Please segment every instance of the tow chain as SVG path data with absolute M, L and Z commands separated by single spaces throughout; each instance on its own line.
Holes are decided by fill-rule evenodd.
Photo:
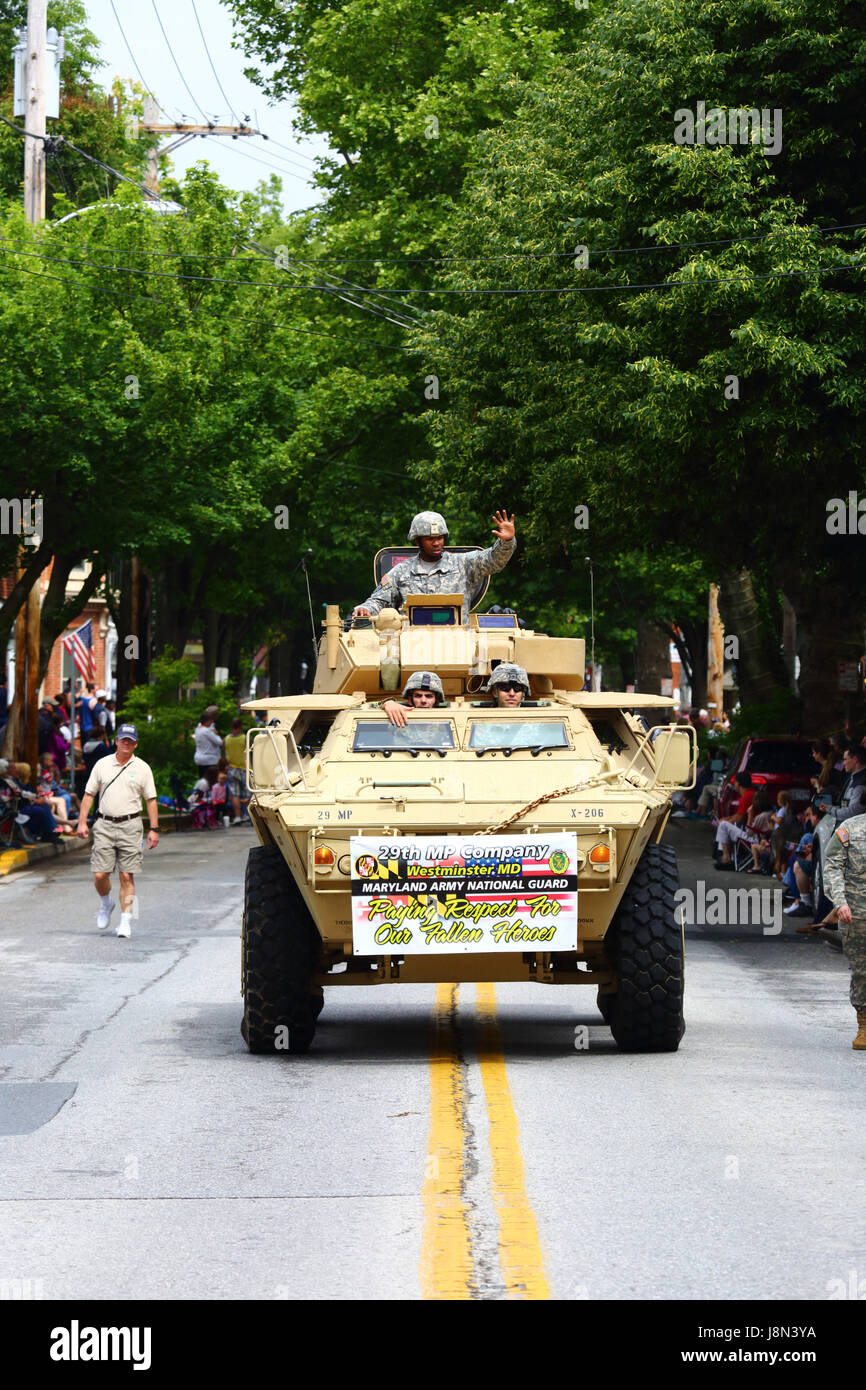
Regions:
M 483 831 L 484 835 L 494 835 L 502 832 L 515 822 L 537 807 L 552 800 L 579 792 L 596 785 L 605 784 L 616 778 L 625 781 L 630 780 L 620 768 L 600 774 L 568 787 L 548 792 L 529 803 L 498 824 Z

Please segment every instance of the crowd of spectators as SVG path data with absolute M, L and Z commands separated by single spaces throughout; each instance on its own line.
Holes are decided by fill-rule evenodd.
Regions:
M 7 844 L 15 840 L 25 844 L 41 841 L 50 842 L 64 835 L 73 835 L 76 829 L 69 819 L 65 796 L 56 793 L 52 766 L 48 765 L 48 779 L 41 774 L 35 781 L 29 763 L 0 759 L 0 835 Z M 58 793 L 64 789 L 58 787 Z
M 72 744 L 71 697 L 69 691 L 45 696 L 38 711 L 37 740 L 39 763 L 35 776 L 27 763 L 0 760 L 0 844 L 54 840 L 72 834 L 84 786 L 97 760 L 114 753 L 115 702 L 93 683 L 79 684 L 75 697 L 75 748 Z M 181 810 L 189 808 L 193 825 L 238 825 L 249 822 L 244 723 L 239 715 L 232 718 L 230 731 L 224 738 L 218 731 L 219 707 L 213 704 L 204 711 L 193 732 L 195 783 L 185 795 L 179 778 L 174 797 L 161 799 Z M 4 678 L 0 677 L 0 747 L 9 718 L 9 692 Z
M 811 799 L 796 799 L 784 788 L 774 794 L 763 785 L 755 787 L 749 772 L 741 772 L 733 779 L 740 793 L 730 813 L 718 820 L 714 814 L 715 801 L 724 773 L 725 750 L 714 750 L 723 756 L 705 762 L 699 787 L 677 815 L 711 819 L 715 828 L 714 858 L 719 872 L 743 868 L 746 855 L 751 860 L 746 873 L 774 875 L 782 884 L 785 897 L 791 900 L 785 914 L 813 918 L 817 911 L 826 912 L 822 919 L 796 929 L 805 932 L 834 926 L 836 915 L 828 901 L 812 902 L 814 833 L 825 815 L 831 813 L 835 824 L 866 811 L 866 734 L 858 741 L 840 733 L 813 741 L 811 752 L 815 767 Z

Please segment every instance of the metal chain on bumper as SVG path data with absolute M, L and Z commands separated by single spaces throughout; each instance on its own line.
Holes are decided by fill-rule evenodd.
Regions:
M 501 833 L 517 820 L 523 817 L 537 807 L 552 800 L 579 792 L 596 785 L 607 784 L 616 779 L 638 786 L 628 774 L 618 769 L 597 775 L 584 781 L 565 788 L 554 790 L 543 795 L 530 802 L 496 825 L 487 829 L 482 833 L 489 835 Z

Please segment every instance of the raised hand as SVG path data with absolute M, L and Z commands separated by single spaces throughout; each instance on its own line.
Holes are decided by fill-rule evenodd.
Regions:
M 514 514 L 509 519 L 507 511 L 496 511 L 494 514 L 494 519 L 497 524 L 493 529 L 498 538 L 503 541 L 507 541 L 513 539 L 515 535 Z

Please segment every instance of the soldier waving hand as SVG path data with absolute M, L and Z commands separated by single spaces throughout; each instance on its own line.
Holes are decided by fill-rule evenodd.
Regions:
M 469 626 L 469 595 L 478 579 L 501 570 L 508 562 L 516 547 L 514 516 L 501 509 L 494 513 L 496 541 L 489 549 L 481 549 L 458 555 L 451 554 L 444 549 L 449 530 L 442 515 L 428 510 L 417 514 L 411 524 L 407 539 L 418 544 L 418 556 L 398 564 L 386 576 L 367 601 L 353 610 L 353 617 L 373 617 L 386 607 L 400 608 L 407 594 L 463 593 L 463 625 Z

